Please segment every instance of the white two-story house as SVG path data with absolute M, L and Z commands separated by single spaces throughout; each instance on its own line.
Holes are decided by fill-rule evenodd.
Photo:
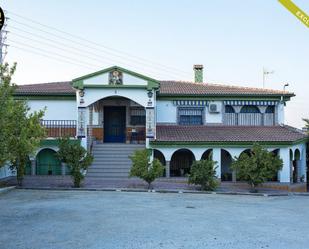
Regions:
M 165 178 L 184 177 L 190 172 L 190 167 L 193 161 L 212 157 L 217 163 L 217 177 L 222 181 L 238 181 L 237 174 L 230 169 L 232 159 L 249 150 L 254 143 L 259 143 L 283 159 L 283 169 L 268 180 L 272 186 L 297 190 L 304 190 L 306 181 L 306 145 L 307 137 L 300 130 L 284 125 L 284 109 L 287 102 L 294 96 L 292 92 L 255 88 L 203 83 L 203 65 L 194 65 L 195 82 L 175 81 L 161 81 L 115 66 L 66 82 L 20 85 L 16 92 L 16 98 L 27 99 L 31 110 L 47 109 L 42 124 L 47 128 L 48 137 L 34 155 L 30 155 L 27 174 L 68 174 L 66 167 L 54 157 L 57 150 L 57 137 L 68 135 L 79 142 L 94 154 L 94 161 L 87 173 L 87 177 L 106 178 L 127 177 L 131 166 L 128 156 L 136 149 L 148 148 L 153 156 L 161 161 L 165 167 Z

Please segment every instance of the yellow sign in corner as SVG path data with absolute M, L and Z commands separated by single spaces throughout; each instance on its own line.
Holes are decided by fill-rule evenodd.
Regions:
M 293 14 L 302 22 L 308 27 L 309 27 L 309 16 L 296 5 L 290 0 L 277 0 L 284 6 Z

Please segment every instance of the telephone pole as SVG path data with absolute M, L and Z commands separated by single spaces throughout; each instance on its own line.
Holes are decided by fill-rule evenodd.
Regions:
M 0 63 L 2 66 L 5 57 L 7 53 L 7 50 L 8 44 L 6 43 L 8 31 L 6 30 L 7 24 L 7 20 L 10 19 L 6 17 L 5 20 L 5 22 L 1 31 L 0 32 Z
M 8 31 L 6 30 L 7 24 L 7 22 L 9 18 L 5 17 L 4 25 L 0 31 L 0 65 L 3 65 L 3 62 L 5 57 L 7 53 L 7 50 L 8 44 L 6 44 L 7 37 Z M 2 82 L 2 77 L 0 77 L 0 85 Z M 2 72 L 2 69 L 1 70 Z

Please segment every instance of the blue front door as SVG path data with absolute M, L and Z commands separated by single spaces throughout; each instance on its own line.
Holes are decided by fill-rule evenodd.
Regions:
M 125 142 L 126 135 L 125 137 L 126 131 L 125 133 L 126 127 L 126 111 L 125 107 L 121 107 L 108 106 L 104 107 L 104 142 L 108 142 L 123 143 Z

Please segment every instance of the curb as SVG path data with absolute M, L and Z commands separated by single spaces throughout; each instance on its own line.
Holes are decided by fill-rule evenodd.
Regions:
M 12 186 L 8 187 L 0 188 L 0 195 L 3 194 L 4 194 L 16 188 L 15 186 Z
M 16 187 L 16 189 L 31 190 L 39 190 L 62 191 L 92 191 L 115 192 L 124 192 L 147 193 L 163 193 L 186 194 L 207 194 L 230 195 L 235 195 L 252 196 L 269 197 L 286 196 L 295 195 L 299 195 L 309 196 L 309 192 L 307 195 L 305 194 L 295 193 L 260 193 L 238 192 L 224 192 L 204 191 L 184 190 L 168 189 L 170 190 L 164 189 L 160 189 L 156 190 L 154 189 L 150 190 L 146 189 L 121 188 L 64 188 L 36 187 Z

